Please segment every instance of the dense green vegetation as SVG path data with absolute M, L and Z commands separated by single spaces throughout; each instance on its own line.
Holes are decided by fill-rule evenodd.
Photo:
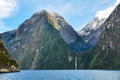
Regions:
M 17 67 L 15 68 L 18 69 L 18 65 L 15 60 L 14 60 L 11 58 L 10 58 L 9 54 L 4 45 L 2 41 L 0 39 L 0 69 L 8 69 L 9 71 L 13 71 L 11 68 L 11 66 Z

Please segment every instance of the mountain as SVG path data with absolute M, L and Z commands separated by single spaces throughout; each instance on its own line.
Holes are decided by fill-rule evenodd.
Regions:
M 72 46 L 79 42 L 80 46 L 85 44 L 81 37 L 77 34 L 77 33 L 64 19 L 64 18 L 56 13 L 52 12 L 49 12 L 45 10 L 40 11 L 42 12 L 38 12 L 34 14 L 31 18 L 27 20 L 22 24 L 18 27 L 18 29 L 4 33 L 2 35 L 2 40 L 4 41 L 5 45 L 10 53 L 11 56 L 19 62 L 21 68 L 24 69 L 74 69 L 74 53 L 75 55 L 79 48 Z M 83 50 L 81 49 L 79 49 L 79 50 Z
M 93 48 L 88 51 L 84 53 L 80 56 L 79 57 L 78 62 L 79 60 L 79 68 L 94 69 L 120 69 L 120 13 L 119 15 L 120 11 L 120 4 L 119 4 L 109 17 L 102 25 L 104 26 L 102 34 L 101 34 L 98 42 Z
M 119 4 L 109 17 L 108 19 L 102 19 L 96 18 L 92 21 L 86 25 L 87 26 L 77 33 L 65 20 L 63 17 L 58 14 L 53 12 L 49 12 L 45 10 L 36 13 L 29 19 L 28 19 L 15 30 L 7 32 L 2 34 L 2 39 L 4 42 L 6 47 L 10 53 L 11 56 L 19 62 L 21 69 L 72 69 L 76 68 L 81 69 L 120 69 L 120 23 L 120 14 L 119 16 L 120 10 L 120 4 Z
M 95 18 L 86 25 L 82 30 L 78 31 L 78 33 L 84 40 L 87 44 L 91 45 L 92 48 L 98 41 L 99 39 L 99 37 L 101 34 L 103 30 L 103 26 L 102 25 L 105 21 L 107 19 L 104 18 L 100 19 L 97 17 Z
M 0 38 L 0 72 L 10 72 L 19 71 L 18 65 L 16 61 L 11 58 L 3 43 Z

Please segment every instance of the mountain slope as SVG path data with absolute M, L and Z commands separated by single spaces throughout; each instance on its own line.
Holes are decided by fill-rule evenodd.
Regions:
M 0 40 L 0 72 L 10 72 L 19 71 L 18 65 L 16 61 L 11 58 L 10 57 L 8 53 L 8 52 L 4 46 L 3 42 Z
M 43 11 L 35 13 L 31 18 L 27 20 L 22 24 L 20 26 L 17 30 L 12 31 L 8 32 L 2 34 L 2 38 L 12 57 L 18 61 L 22 69 L 73 69 L 74 67 L 74 62 L 73 51 L 71 51 L 68 44 L 70 44 L 76 41 L 79 37 L 78 35 L 68 23 L 60 16 L 56 13 L 51 13 L 44 10 Z
M 99 41 L 96 45 L 96 46 L 92 48 L 92 49 L 84 53 L 83 54 L 81 57 L 80 59 L 79 57 L 79 68 L 83 68 L 98 69 L 120 69 L 120 3 L 117 7 L 112 13 L 109 17 L 105 22 L 103 25 L 104 27 L 104 29 L 100 37 Z
M 87 43 L 90 45 L 91 45 L 91 47 L 95 45 L 98 41 L 99 40 L 99 36 L 100 36 L 103 30 L 103 26 L 102 25 L 105 21 L 107 19 L 104 18 L 100 19 L 97 17 L 95 18 L 86 25 L 82 30 L 78 31 L 78 33 L 85 41 Z

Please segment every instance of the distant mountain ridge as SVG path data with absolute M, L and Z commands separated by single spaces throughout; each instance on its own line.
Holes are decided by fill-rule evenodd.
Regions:
M 78 31 L 78 34 L 83 38 L 85 42 L 92 46 L 93 46 L 98 42 L 99 38 L 99 37 L 101 34 L 103 30 L 104 26 L 102 25 L 105 21 L 107 19 L 104 18 L 100 19 L 97 17 L 95 18 L 86 25 L 82 30 Z
M 80 56 L 82 57 L 79 57 L 79 68 L 92 69 L 115 69 L 119 70 L 120 68 L 120 13 L 119 15 L 120 11 L 120 4 L 119 4 L 109 17 L 102 25 L 104 26 L 102 34 L 101 33 L 100 38 L 98 42 L 93 48 L 88 51 L 87 51 Z

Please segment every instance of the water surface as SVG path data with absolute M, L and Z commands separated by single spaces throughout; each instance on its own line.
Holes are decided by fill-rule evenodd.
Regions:
M 0 80 L 120 80 L 120 71 L 106 70 L 22 70 L 21 72 L 13 73 L 0 73 Z

